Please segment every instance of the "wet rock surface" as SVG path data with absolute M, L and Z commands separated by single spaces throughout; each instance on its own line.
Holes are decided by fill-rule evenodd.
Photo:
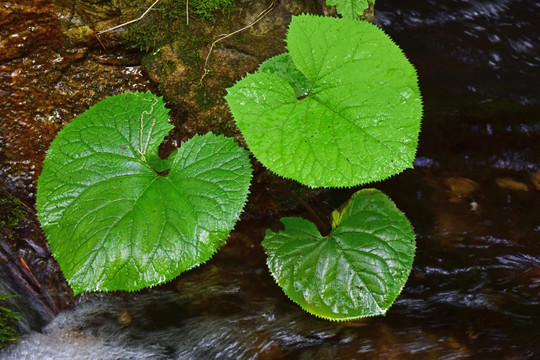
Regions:
M 85 36 L 74 36 L 73 29 L 82 27 L 78 9 L 81 2 L 52 3 L 48 1 L 27 1 L 22 2 L 4 2 L 0 10 L 0 112 L 2 116 L 0 123 L 0 183 L 2 190 L 2 198 L 9 198 L 22 208 L 23 215 L 17 223 L 9 236 L 3 230 L 0 234 L 0 257 L 6 271 L 19 281 L 21 292 L 34 300 L 34 306 L 45 322 L 51 319 L 56 312 L 72 303 L 71 293 L 48 249 L 47 244 L 38 224 L 34 208 L 36 182 L 48 147 L 58 131 L 73 118 L 104 97 L 128 90 L 144 91 L 151 88 L 151 83 L 140 68 L 140 54 L 119 49 L 121 42 L 113 37 L 99 41 L 87 25 Z M 17 217 L 12 208 L 2 207 L 2 217 Z
M 169 148 L 192 136 L 209 130 L 239 137 L 222 98 L 226 88 L 267 58 L 284 51 L 284 35 L 291 15 L 304 11 L 329 13 L 316 1 L 280 1 L 264 19 L 247 30 L 216 44 L 205 67 L 204 62 L 215 36 L 242 28 L 256 18 L 271 2 L 240 1 L 229 15 L 217 13 L 215 24 L 191 18 L 189 27 L 178 7 L 172 32 L 149 43 L 135 43 L 128 27 L 96 36 L 96 32 L 139 16 L 152 1 L 30 1 L 6 2 L 0 8 L 0 141 L 0 262 L 11 279 L 0 291 L 16 291 L 29 300 L 33 315 L 20 310 L 31 323 L 21 327 L 25 331 L 40 328 L 62 309 L 75 307 L 62 313 L 41 333 L 33 332 L 0 356 L 8 359 L 78 357 L 177 359 L 239 358 L 260 359 L 443 358 L 448 359 L 539 358 L 540 352 L 536 334 L 540 288 L 540 225 L 536 209 L 540 196 L 540 148 L 538 144 L 540 108 L 536 86 L 540 83 L 538 50 L 540 5 L 533 1 L 410 2 L 390 1 L 378 3 L 375 21 L 395 39 L 418 69 L 426 109 L 416 167 L 375 186 L 387 193 L 408 216 L 417 234 L 417 250 L 413 271 L 401 296 L 385 317 L 336 324 L 320 320 L 301 311 L 285 297 L 267 272 L 261 243 L 266 227 L 279 228 L 279 216 L 310 216 L 274 185 L 277 180 L 257 166 L 250 197 L 242 220 L 226 245 L 210 262 L 166 285 L 132 294 L 89 294 L 74 299 L 48 249 L 34 212 L 35 183 L 47 148 L 57 132 L 75 116 L 104 97 L 128 90 L 151 90 L 166 97 L 176 129 L 169 137 Z M 295 185 L 293 190 L 323 215 L 346 200 L 355 189 L 332 191 L 308 190 Z M 157 10 L 140 22 L 140 31 L 163 19 Z

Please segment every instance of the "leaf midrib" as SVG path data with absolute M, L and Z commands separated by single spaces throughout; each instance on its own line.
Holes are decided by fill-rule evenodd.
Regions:
M 132 212 L 134 208 L 138 201 L 142 196 L 151 186 L 158 178 L 157 174 L 140 193 L 136 198 L 132 200 L 134 202 L 129 209 L 110 225 L 107 231 L 103 237 L 105 239 L 113 228 L 130 213 Z M 73 234 L 77 233 L 78 228 L 82 223 L 85 227 L 83 220 L 89 215 L 105 207 L 110 205 L 113 201 L 109 201 L 100 207 L 95 208 L 93 212 L 89 212 L 84 216 L 80 218 L 73 229 Z M 91 240 L 94 241 L 93 237 L 96 232 L 95 232 L 80 240 L 74 252 L 76 253 L 82 246 L 87 243 Z M 64 219 L 64 217 L 69 215 L 68 209 L 77 201 L 74 201 L 64 209 L 63 215 L 59 221 L 59 225 Z M 84 190 L 87 191 L 90 187 Z M 96 230 L 100 232 L 100 229 Z

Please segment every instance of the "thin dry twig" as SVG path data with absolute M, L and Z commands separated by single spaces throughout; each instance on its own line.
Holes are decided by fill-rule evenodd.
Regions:
M 98 35 L 99 34 L 94 33 L 94 35 L 98 41 L 101 45 L 104 50 L 107 51 L 107 49 L 103 43 Z
M 105 30 L 99 31 L 98 34 L 101 34 L 115 30 L 122 27 L 141 20 L 145 17 L 160 0 L 156 0 L 139 18 L 135 19 L 129 21 L 116 26 L 110 28 Z
M 186 25 L 189 25 L 189 0 L 186 0 Z
M 23 272 L 34 286 L 35 286 L 36 290 L 40 291 L 41 293 L 42 289 L 42 288 L 39 282 L 30 268 L 22 257 L 19 257 L 18 259 L 22 267 L 23 271 Z
M 273 0 L 271 4 L 256 17 L 254 21 L 247 25 L 233 32 L 227 34 L 223 34 L 218 37 L 211 45 L 208 53 L 205 60 L 204 65 L 204 72 L 199 81 L 199 85 L 201 85 L 203 80 L 210 70 L 207 67 L 208 61 L 214 47 L 217 43 L 240 32 L 250 28 L 261 20 L 272 11 L 276 4 L 278 0 Z

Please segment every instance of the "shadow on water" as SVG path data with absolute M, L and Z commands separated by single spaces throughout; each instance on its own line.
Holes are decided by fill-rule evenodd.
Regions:
M 375 186 L 386 192 L 409 217 L 417 236 L 417 250 L 413 270 L 405 289 L 386 316 L 341 323 L 328 322 L 306 314 L 287 299 L 268 274 L 260 245 L 266 225 L 275 223 L 275 218 L 253 216 L 242 220 L 226 246 L 207 264 L 164 286 L 132 294 L 84 295 L 77 298 L 75 307 L 63 311 L 41 331 L 28 333 L 19 344 L 9 347 L 0 354 L 5 359 L 344 359 L 368 358 L 389 359 L 540 359 L 540 244 L 540 218 L 537 211 L 540 198 L 540 100 L 538 91 L 540 56 L 540 3 L 533 1 L 392 1 L 377 3 L 375 21 L 395 39 L 418 69 L 426 107 L 419 152 L 414 168 Z M 321 194 L 328 208 L 340 205 L 355 189 Z M 250 207 L 267 206 L 268 196 L 253 192 Z

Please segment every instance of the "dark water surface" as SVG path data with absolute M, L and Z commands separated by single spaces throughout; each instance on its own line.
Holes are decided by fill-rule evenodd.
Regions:
M 320 320 L 304 312 L 286 298 L 266 271 L 264 254 L 260 246 L 264 229 L 270 220 L 258 217 L 247 217 L 240 222 L 228 243 L 208 264 L 185 274 L 167 286 L 134 294 L 82 295 L 73 309 L 62 311 L 43 331 L 30 333 L 17 345 L 0 352 L 1 359 L 370 359 L 540 359 L 540 45 L 540 2 L 520 0 L 508 1 L 381 1 L 377 1 L 375 22 L 387 31 L 404 50 L 418 70 L 425 106 L 425 112 L 418 156 L 414 168 L 375 186 L 386 192 L 408 216 L 417 233 L 417 250 L 413 270 L 405 289 L 386 316 L 341 323 Z M 355 190 L 333 192 L 326 201 L 329 206 L 337 206 Z M 255 188 L 250 202 L 257 204 Z

